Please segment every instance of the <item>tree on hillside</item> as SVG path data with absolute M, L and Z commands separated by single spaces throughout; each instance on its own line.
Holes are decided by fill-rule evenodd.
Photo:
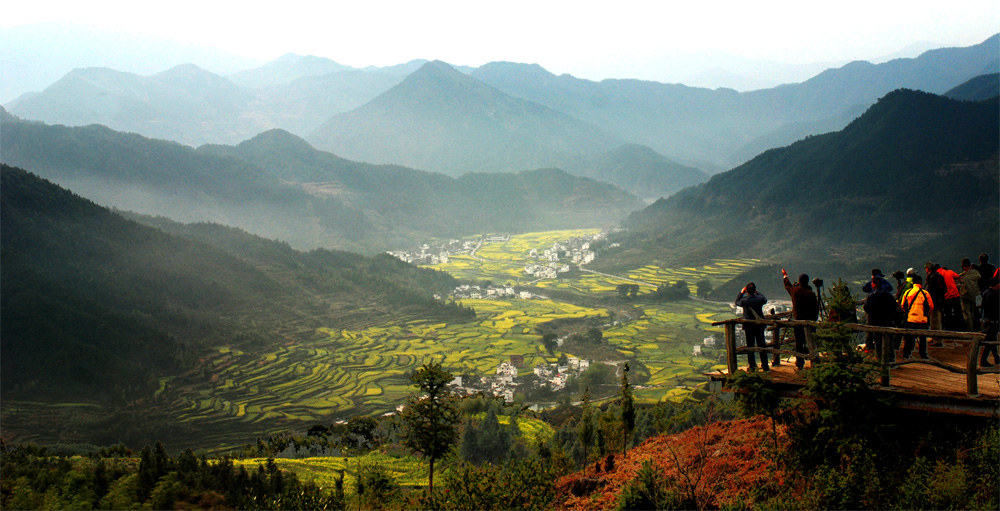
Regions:
M 690 290 L 686 281 L 683 280 L 679 280 L 671 285 L 664 285 L 658 286 L 656 290 L 652 295 L 653 298 L 660 301 L 668 301 L 681 300 L 690 297 Z
M 701 298 L 707 298 L 709 294 L 713 291 L 713 287 L 711 283 L 708 279 L 702 279 L 696 282 L 697 296 Z
M 584 475 L 586 475 L 586 471 L 589 460 L 588 455 L 589 446 L 594 443 L 595 430 L 593 418 L 594 412 L 590 402 L 590 398 L 589 387 L 586 387 L 582 399 L 582 409 L 581 420 L 578 431 L 579 440 L 583 447 L 584 453 Z
M 342 444 L 345 448 L 363 450 L 373 448 L 377 443 L 377 436 L 378 422 L 370 416 L 355 416 L 349 420 L 343 433 L 341 439 Z
M 634 401 L 630 385 L 628 381 L 628 376 L 629 366 L 626 361 L 623 368 L 621 380 L 621 415 L 623 427 L 623 459 L 625 458 L 631 433 L 635 425 L 635 414 Z
M 619 284 L 616 288 L 619 297 L 624 298 L 628 297 L 632 298 L 636 298 L 638 294 L 639 288 L 638 284 Z
M 557 334 L 549 332 L 543 335 L 542 342 L 546 350 L 550 355 L 554 355 L 554 351 L 558 345 L 558 338 Z
M 452 375 L 441 368 L 441 363 L 423 364 L 423 366 L 410 378 L 424 395 L 420 396 L 411 396 L 401 415 L 404 426 L 404 444 L 415 452 L 429 460 L 429 493 L 433 493 L 434 461 L 448 455 L 455 447 L 459 438 L 459 428 L 460 414 L 455 403 L 456 399 L 447 388 L 447 384 L 452 380 Z

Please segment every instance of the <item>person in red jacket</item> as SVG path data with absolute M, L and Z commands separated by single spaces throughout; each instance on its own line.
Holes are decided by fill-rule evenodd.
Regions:
M 782 269 L 783 280 L 785 288 L 791 298 L 793 319 L 814 321 L 818 319 L 819 311 L 819 305 L 818 298 L 809 285 L 809 278 L 807 274 L 802 274 L 798 277 L 798 281 L 793 285 L 788 278 L 786 270 Z M 805 327 L 793 327 L 795 342 L 795 351 L 799 353 L 808 353 L 805 338 Z M 803 357 L 796 357 L 796 366 L 802 370 L 805 361 Z
M 959 274 L 945 267 L 939 267 L 938 271 L 944 279 L 946 286 L 942 308 L 942 327 L 944 330 L 957 331 L 961 331 L 965 330 L 961 307 L 961 294 L 959 288 L 959 283 L 961 278 Z

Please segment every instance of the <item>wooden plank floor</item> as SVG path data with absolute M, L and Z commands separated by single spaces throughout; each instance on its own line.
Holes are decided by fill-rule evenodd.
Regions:
M 978 375 L 979 397 L 970 399 L 966 393 L 967 382 L 965 374 L 957 374 L 938 367 L 919 363 L 913 363 L 891 369 L 891 386 L 883 390 L 911 397 L 954 398 L 987 402 L 1000 400 L 1000 371 L 996 366 L 987 369 L 991 373 Z M 967 360 L 970 343 L 947 341 L 944 347 L 929 346 L 928 355 L 933 359 L 958 368 L 965 368 Z M 803 375 L 795 368 L 794 359 L 784 358 L 780 366 L 772 366 L 771 377 L 775 382 L 795 385 L 805 383 Z M 746 355 L 738 355 L 741 370 L 746 370 L 747 364 Z M 726 370 L 708 374 L 715 379 L 724 378 Z M 902 353 L 896 352 L 897 362 L 902 360 Z

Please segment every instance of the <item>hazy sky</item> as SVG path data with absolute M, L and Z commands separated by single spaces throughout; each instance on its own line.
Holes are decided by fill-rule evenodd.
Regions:
M 39 0 L 5 3 L 0 10 L 0 28 L 49 21 L 70 21 L 116 30 L 160 36 L 220 49 L 245 57 L 270 60 L 288 52 L 320 55 L 351 66 L 391 65 L 419 58 L 444 60 L 452 64 L 476 66 L 496 60 L 537 63 L 551 71 L 586 78 L 628 77 L 658 79 L 665 62 L 682 60 L 698 52 L 713 51 L 795 64 L 880 58 L 918 42 L 933 42 L 945 46 L 975 45 L 1000 30 L 1000 2 L 993 0 L 922 1 L 888 2 L 878 0 L 829 2 L 667 1 L 520 1 L 340 1 L 324 2 L 292 0 L 261 2 L 256 1 L 176 0 L 169 2 Z

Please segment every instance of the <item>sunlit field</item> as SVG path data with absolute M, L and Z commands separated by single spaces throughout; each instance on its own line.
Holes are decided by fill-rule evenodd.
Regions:
M 254 355 L 223 347 L 202 364 L 214 386 L 204 391 L 181 380 L 163 380 L 157 397 L 183 421 L 205 424 L 224 420 L 260 429 L 261 424 L 324 423 L 358 414 L 379 414 L 393 411 L 415 390 L 408 375 L 425 363 L 440 362 L 452 373 L 473 376 L 494 375 L 496 366 L 516 354 L 524 357 L 525 368 L 556 362 L 561 350 L 550 356 L 542 346 L 538 325 L 556 319 L 598 319 L 606 340 L 626 357 L 634 357 L 648 368 L 651 378 L 634 392 L 639 403 L 686 399 L 706 379 L 702 374 L 719 366 L 719 351 L 705 347 L 703 356 L 693 356 L 693 346 L 715 333 L 721 349 L 722 331 L 710 323 L 731 316 L 729 305 L 695 300 L 655 304 L 638 301 L 643 313 L 638 319 L 620 324 L 611 323 L 608 310 L 549 299 L 509 299 L 500 300 L 459 300 L 463 306 L 475 308 L 476 319 L 461 323 L 442 323 L 418 317 L 398 317 L 389 323 L 356 325 L 352 328 L 324 328 L 290 338 L 288 342 L 268 352 Z M 619 278 L 576 271 L 564 278 L 535 281 L 535 291 L 559 290 L 583 297 L 617 297 L 616 286 L 628 279 L 658 285 L 684 280 L 692 286 L 701 278 L 719 284 L 748 269 L 755 261 L 714 260 L 702 267 L 670 269 L 647 265 Z M 512 236 L 507 243 L 484 244 L 475 256 L 451 257 L 449 263 L 434 266 L 464 279 L 500 283 L 526 281 L 523 270 L 531 249 L 548 249 L 553 243 L 577 236 L 593 236 L 598 230 L 546 232 Z M 640 293 L 653 290 L 645 285 Z M 216 439 L 223 445 L 225 434 Z

